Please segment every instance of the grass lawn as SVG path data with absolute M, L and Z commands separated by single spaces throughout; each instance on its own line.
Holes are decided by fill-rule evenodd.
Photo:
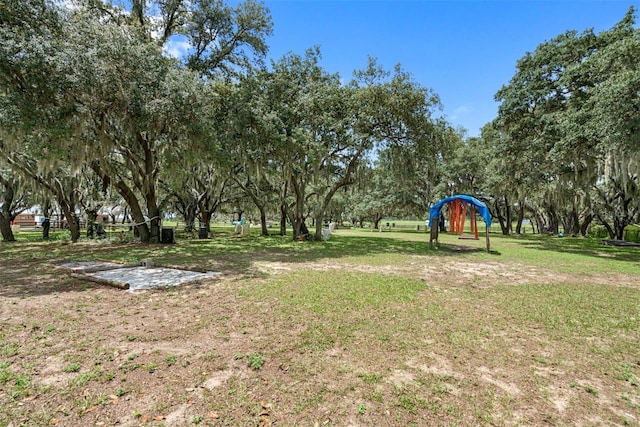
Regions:
M 70 244 L 61 240 L 44 243 L 23 233 L 18 243 L 0 244 L 0 426 L 90 425 L 147 426 L 328 426 L 437 426 L 640 425 L 640 248 L 604 246 L 597 240 L 527 235 L 516 238 L 492 235 L 491 254 L 484 251 L 484 242 L 441 235 L 439 249 L 429 249 L 427 233 L 408 229 L 395 231 L 339 230 L 326 242 L 293 242 L 283 237 L 235 236 L 226 229 L 216 229 L 211 240 L 179 239 L 176 245 L 150 245 L 101 241 Z M 126 262 L 153 260 L 154 264 L 223 272 L 218 278 L 167 289 L 131 292 L 72 278 L 51 263 L 63 260 L 108 260 Z

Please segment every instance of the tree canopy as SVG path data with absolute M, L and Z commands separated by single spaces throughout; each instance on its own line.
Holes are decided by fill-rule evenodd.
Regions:
M 400 64 L 387 70 L 373 57 L 349 78 L 322 68 L 318 46 L 266 63 L 267 39 L 273 29 L 269 10 L 260 2 L 246 0 L 232 6 L 221 0 L 133 0 L 126 9 L 98 0 L 5 2 L 0 10 L 0 185 L 2 197 L 0 224 L 4 240 L 11 240 L 9 221 L 28 204 L 54 205 L 65 217 L 74 241 L 80 238 L 81 218 L 92 224 L 100 210 L 125 214 L 146 243 L 159 240 L 161 221 L 169 212 L 180 214 L 191 231 L 199 224 L 207 236 L 212 218 L 219 212 L 239 219 L 248 212 L 261 223 L 264 236 L 270 219 L 279 221 L 281 235 L 291 226 L 294 239 L 304 233 L 310 220 L 318 240 L 326 220 L 349 220 L 360 225 L 390 216 L 425 217 L 432 202 L 454 194 L 469 193 L 485 202 L 504 233 L 520 232 L 525 217 L 531 219 L 541 232 L 558 232 L 561 224 L 568 233 L 586 235 L 593 221 L 603 224 L 612 238 L 623 238 L 624 227 L 640 220 L 639 151 L 640 35 L 635 27 L 635 9 L 631 8 L 620 22 L 607 31 L 567 31 L 529 51 L 517 62 L 515 75 L 495 94 L 500 105 L 497 119 L 485 126 L 480 137 L 467 138 L 464 129 L 456 129 L 437 114 L 441 102 L 435 91 L 418 83 Z M 189 47 L 178 57 L 171 54 L 176 43 Z
M 535 188 L 527 202 L 543 224 L 549 224 L 552 231 L 557 231 L 557 215 L 561 217 L 567 232 L 585 234 L 591 221 L 596 217 L 608 230 L 611 238 L 622 239 L 625 226 L 638 220 L 638 188 L 637 101 L 638 95 L 637 76 L 639 64 L 638 38 L 640 34 L 635 27 L 635 9 L 631 7 L 625 17 L 612 28 L 596 35 L 591 29 L 581 33 L 569 31 L 539 45 L 533 53 L 528 53 L 518 62 L 516 74 L 495 96 L 501 103 L 494 126 L 500 135 L 494 135 L 499 154 L 528 175 L 525 181 L 514 182 L 516 188 Z

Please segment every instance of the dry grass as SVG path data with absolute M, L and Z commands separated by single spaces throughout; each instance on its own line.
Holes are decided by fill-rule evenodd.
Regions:
M 216 240 L 183 242 L 175 246 L 22 243 L 0 247 L 0 425 L 46 426 L 111 425 L 129 426 L 254 425 L 398 425 L 640 425 L 640 275 L 637 252 L 574 246 L 573 240 L 552 248 L 547 241 L 502 239 L 493 243 L 497 253 L 489 254 L 448 239 L 439 251 L 428 250 L 423 233 L 351 233 L 343 231 L 326 243 L 293 243 L 277 239 L 237 239 L 219 235 Z M 49 261 L 63 259 L 98 259 L 131 260 L 147 258 L 163 263 L 224 271 L 222 278 L 178 288 L 132 293 L 79 281 L 49 266 Z

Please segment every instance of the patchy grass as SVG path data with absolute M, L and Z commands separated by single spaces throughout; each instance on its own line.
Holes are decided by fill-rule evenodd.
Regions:
M 71 245 L 62 240 L 44 243 L 32 238 L 0 246 L 0 425 L 29 426 L 56 425 L 325 425 L 639 425 L 640 415 L 640 334 L 640 250 L 600 245 L 598 240 L 525 236 L 513 238 L 492 235 L 492 253 L 484 252 L 484 240 L 466 241 L 442 234 L 440 249 L 431 249 L 425 232 L 341 230 L 325 242 L 296 243 L 285 237 L 240 237 L 218 230 L 210 240 L 180 240 L 175 246 L 87 242 Z M 175 288 L 131 293 L 78 280 L 51 266 L 55 260 L 102 260 L 133 262 L 150 259 L 154 264 L 223 272 L 221 278 Z

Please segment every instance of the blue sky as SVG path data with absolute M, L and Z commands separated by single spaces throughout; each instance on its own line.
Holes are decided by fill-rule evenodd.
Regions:
M 497 1 L 361 0 L 265 0 L 274 21 L 274 35 L 267 40 L 270 47 L 269 59 L 278 59 L 288 52 L 303 54 L 306 49 L 315 45 L 320 45 L 325 71 L 338 72 L 344 80 L 350 80 L 352 70 L 366 67 L 368 55 L 375 57 L 387 70 L 399 63 L 423 86 L 432 88 L 441 98 L 443 110 L 436 115 L 444 115 L 451 124 L 466 128 L 469 136 L 478 136 L 482 126 L 496 117 L 498 104 L 492 99 L 497 90 L 509 81 L 515 72 L 516 61 L 541 43 L 569 30 L 581 31 L 592 27 L 597 32 L 608 29 L 621 20 L 631 5 L 639 8 L 640 2 L 615 0 L 601 1 Z

